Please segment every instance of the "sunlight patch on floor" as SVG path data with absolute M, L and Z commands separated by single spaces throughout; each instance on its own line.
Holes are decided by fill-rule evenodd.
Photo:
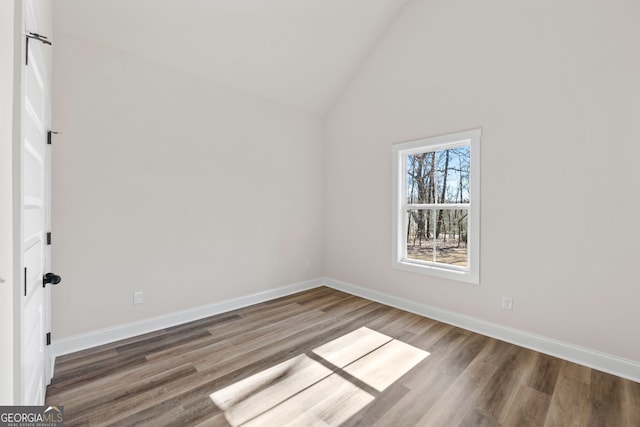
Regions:
M 345 371 L 381 392 L 391 385 L 429 355 L 429 353 L 421 350 L 402 342 L 393 340 L 344 368 Z
M 367 328 L 363 327 L 314 349 L 312 353 L 326 361 L 326 365 L 304 354 L 295 357 L 211 394 L 210 398 L 224 413 L 231 426 L 297 425 L 339 425 L 375 399 L 373 395 L 348 378 L 353 377 L 381 392 L 427 357 L 429 353 Z
M 313 352 L 372 387 L 381 392 L 427 357 L 430 353 L 364 327 L 345 335 L 329 343 L 317 348 Z
M 338 367 L 343 368 L 394 339 L 365 327 L 363 327 L 350 333 L 344 335 L 336 339 L 313 350 L 314 353 Z

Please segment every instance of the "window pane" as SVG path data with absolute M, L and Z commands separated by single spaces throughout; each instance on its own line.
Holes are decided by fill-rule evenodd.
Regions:
M 407 203 L 414 204 L 418 204 L 435 203 L 435 184 L 435 170 L 434 165 L 436 153 L 434 152 L 422 153 L 407 155 Z
M 407 155 L 407 186 L 406 191 L 407 203 L 411 204 L 454 203 L 469 203 L 469 195 L 470 146 Z
M 436 155 L 437 162 L 436 167 L 437 203 L 469 203 L 469 183 L 470 161 L 470 147 L 467 146 L 438 151 Z
M 406 213 L 408 216 L 408 222 L 406 241 L 406 258 L 432 262 L 435 261 L 433 251 L 434 248 L 432 236 L 434 210 L 411 210 Z
M 468 263 L 467 245 L 468 233 L 468 209 L 456 209 L 454 210 L 439 210 L 435 211 L 436 217 L 434 234 L 436 239 L 436 253 L 435 262 L 463 267 L 467 267 Z
M 406 213 L 408 217 L 406 234 L 406 259 L 411 259 L 430 262 L 434 262 L 463 267 L 468 267 L 467 241 L 468 235 L 468 209 L 440 209 L 436 210 L 411 210 Z

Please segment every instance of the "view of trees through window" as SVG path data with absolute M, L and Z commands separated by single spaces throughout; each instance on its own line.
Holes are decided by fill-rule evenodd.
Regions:
M 407 216 L 406 243 L 406 255 L 408 259 L 447 264 L 453 266 L 468 267 L 467 241 L 468 237 L 470 150 L 470 146 L 462 146 L 434 151 L 406 154 L 406 197 L 405 204 Z

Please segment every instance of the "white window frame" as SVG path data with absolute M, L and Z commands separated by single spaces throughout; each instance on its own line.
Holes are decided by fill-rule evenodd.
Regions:
M 392 268 L 475 284 L 479 284 L 480 244 L 480 152 L 481 128 L 461 132 L 394 144 L 392 146 L 392 239 L 393 244 L 392 253 Z M 406 199 L 407 175 L 407 156 L 412 154 L 442 150 L 462 146 L 470 146 L 470 166 L 469 189 L 467 250 L 468 258 L 467 267 L 454 266 L 442 263 L 422 261 L 407 258 L 406 249 L 407 209 L 422 206 L 408 204 Z M 455 208 L 455 205 L 443 205 L 443 207 Z M 466 209 L 468 204 L 463 204 Z

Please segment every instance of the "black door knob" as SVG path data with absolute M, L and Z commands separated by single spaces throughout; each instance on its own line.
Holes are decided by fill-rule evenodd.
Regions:
M 43 277 L 43 287 L 47 284 L 58 285 L 61 281 L 61 277 L 55 274 L 50 272 L 51 273 L 46 273 Z

